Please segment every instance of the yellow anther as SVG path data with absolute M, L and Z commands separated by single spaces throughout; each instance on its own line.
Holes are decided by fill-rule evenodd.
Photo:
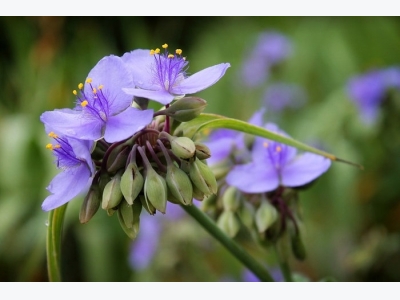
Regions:
M 85 101 L 82 101 L 80 105 L 83 107 L 86 107 L 88 105 L 88 101 L 87 100 L 83 100 Z
M 151 49 L 150 51 L 150 55 L 154 55 L 155 54 L 155 50 Z
M 77 95 L 77 91 L 75 90 L 73 90 L 73 94 L 76 95 Z
M 58 135 L 51 131 L 48 135 L 49 137 L 54 138 L 58 138 Z
M 168 43 L 167 45 L 166 43 L 162 45 L 163 50 L 164 49 L 168 48 Z
M 282 150 L 283 149 L 279 146 L 277 146 L 276 149 L 277 152 L 281 152 Z
M 97 93 L 97 89 L 96 88 L 92 88 L 94 89 L 92 90 L 95 95 Z
M 103 85 L 101 85 L 99 86 L 98 87 L 99 90 L 103 89 Z
M 269 145 L 268 142 L 264 142 L 263 145 L 263 147 L 268 148 Z
M 205 135 L 209 135 L 211 131 L 211 129 L 207 128 L 203 130 L 203 132 Z
M 85 82 L 90 84 L 92 82 L 92 78 L 88 78 L 85 80 L 87 81 Z
M 53 145 L 50 143 L 46 145 L 46 149 L 53 150 Z
M 182 54 L 182 50 L 180 49 L 176 49 L 175 53 L 176 51 L 176 54 L 181 55 Z
M 84 85 L 81 83 L 80 84 L 79 82 L 78 87 L 80 91 L 82 89 Z
M 174 58 L 174 55 L 173 54 L 169 54 L 168 57 L 169 58 Z
M 61 148 L 61 145 L 57 144 L 53 146 L 53 149 L 56 149 Z
M 157 48 L 154 50 L 155 54 L 159 54 L 160 53 L 160 49 L 158 48 Z

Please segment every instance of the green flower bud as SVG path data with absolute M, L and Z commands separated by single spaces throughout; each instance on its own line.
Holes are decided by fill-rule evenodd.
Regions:
M 144 186 L 144 194 L 146 201 L 150 202 L 159 212 L 165 213 L 166 206 L 167 200 L 167 187 L 165 179 L 161 176 L 152 168 L 148 167 L 146 170 L 146 176 Z
M 263 198 L 261 201 L 261 206 L 257 209 L 255 217 L 255 221 L 259 232 L 263 232 L 267 230 L 278 218 L 278 213 L 276 209 L 273 205 L 270 204 L 268 200 Z
M 238 211 L 237 212 L 239 217 L 242 222 L 246 227 L 251 228 L 253 227 L 254 221 L 255 210 L 253 206 L 254 205 L 252 205 L 246 201 L 243 201 L 242 205 Z
M 156 209 L 143 195 L 139 195 L 139 199 L 142 205 L 150 215 L 154 215 L 156 213 Z
M 192 158 L 195 154 L 196 150 L 194 142 L 189 138 L 185 137 L 175 137 L 170 141 L 171 147 L 172 152 L 178 157 L 183 159 L 187 159 Z
M 144 185 L 144 181 L 143 177 L 135 163 L 130 163 L 127 167 L 121 178 L 121 191 L 128 204 L 132 205 L 134 201 L 141 191 Z
M 216 178 L 217 179 L 221 179 L 225 177 L 231 169 L 233 167 L 229 164 L 228 164 L 226 160 L 219 162 L 210 166 L 210 167 Z
M 205 198 L 205 194 L 201 191 L 194 185 L 192 186 L 193 188 L 193 198 L 199 200 L 199 201 L 203 201 Z
M 95 214 L 100 206 L 101 200 L 101 193 L 98 184 L 92 184 L 82 204 L 79 216 L 80 223 L 87 223 Z
M 124 167 L 126 163 L 126 161 L 130 151 L 129 146 L 124 143 L 114 145 L 110 146 L 110 151 L 106 159 L 107 159 L 106 164 L 106 168 L 108 172 L 113 173 Z
M 139 231 L 140 219 L 141 209 L 142 211 L 142 205 L 140 201 L 136 201 L 130 206 L 126 201 L 122 201 L 118 209 L 118 218 L 121 226 L 127 235 L 132 239 L 136 238 Z
M 176 101 L 172 104 L 165 110 L 165 114 L 176 120 L 180 122 L 186 122 L 191 120 L 195 118 L 201 114 L 207 105 L 206 101 L 200 98 L 196 97 L 185 97 Z
M 106 185 L 103 192 L 102 201 L 102 208 L 105 210 L 111 209 L 117 206 L 121 201 L 123 197 L 120 187 L 121 175 L 121 173 L 117 173 Z
M 190 164 L 189 174 L 190 178 L 193 183 L 200 191 L 206 195 L 215 194 L 217 193 L 218 188 L 215 176 L 211 170 L 207 165 L 196 158 L 194 162 Z
M 168 189 L 174 198 L 179 200 L 180 204 L 188 205 L 192 203 L 193 195 L 193 189 L 192 184 L 187 174 L 176 166 L 174 163 L 169 163 L 167 167 L 166 181 Z
M 235 187 L 231 186 L 229 186 L 225 191 L 223 195 L 222 196 L 222 201 L 224 209 L 224 210 L 228 210 L 235 211 L 239 208 L 240 204 L 240 195 L 238 191 Z
M 225 232 L 228 236 L 232 238 L 235 237 L 238 232 L 240 228 L 240 223 L 236 216 L 234 212 L 230 211 L 223 211 L 219 217 L 217 221 L 217 224 L 220 229 Z
M 292 252 L 297 259 L 302 261 L 306 259 L 306 252 L 305 247 L 303 243 L 299 232 L 297 233 L 293 232 L 295 233 L 291 233 L 291 244 Z
M 195 145 L 196 150 L 195 153 L 197 158 L 201 160 L 208 159 L 210 156 L 211 158 L 211 152 L 209 148 L 206 145 L 199 143 L 196 142 Z

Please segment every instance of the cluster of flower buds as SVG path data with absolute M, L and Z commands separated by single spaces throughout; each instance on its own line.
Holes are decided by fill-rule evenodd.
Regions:
M 236 132 L 229 131 L 225 129 L 220 129 L 210 134 L 209 140 L 205 142 L 214 154 L 210 161 L 210 166 L 216 175 L 218 184 L 218 194 L 205 199 L 202 204 L 202 208 L 210 213 L 215 217 L 220 228 L 231 237 L 238 236 L 240 232 L 250 232 L 254 239 L 264 246 L 268 246 L 278 243 L 290 243 L 294 256 L 300 260 L 305 259 L 305 250 L 301 237 L 301 220 L 299 212 L 298 199 L 299 191 L 309 186 L 330 167 L 330 160 L 321 156 L 310 153 L 297 154 L 297 149 L 278 142 L 259 137 L 252 137 Z M 262 110 L 253 115 L 249 122 L 255 125 L 263 126 L 262 118 L 264 111 Z M 283 135 L 287 135 L 272 123 L 264 125 L 267 130 Z
M 56 141 L 45 146 L 52 151 L 58 168 L 62 170 L 51 182 L 47 188 L 51 194 L 43 202 L 42 209 L 46 211 L 59 207 L 88 190 L 80 212 L 80 223 L 86 223 L 94 216 L 100 206 L 110 215 L 117 213 L 122 227 L 129 237 L 134 238 L 138 232 L 142 206 L 149 214 L 154 215 L 158 211 L 165 214 L 167 201 L 182 205 L 191 205 L 194 198 L 199 200 L 217 192 L 217 183 L 214 175 L 205 161 L 211 155 L 208 147 L 178 133 L 170 135 L 179 124 L 192 120 L 201 114 L 207 104 L 202 98 L 186 96 L 207 88 L 215 83 L 224 75 L 230 64 L 223 63 L 209 67 L 190 76 L 186 72 L 189 62 L 182 54 L 182 49 L 176 49 L 172 54 L 168 50 L 168 45 L 164 43 L 162 50 L 137 49 L 120 56 L 110 55 L 102 58 L 90 72 L 84 83 L 78 83 L 78 90 L 72 91 L 76 98 L 76 106 L 72 109 L 59 109 L 43 113 L 40 118 L 49 136 Z M 165 106 L 156 112 L 147 108 L 149 101 L 155 101 Z
M 200 98 L 192 97 L 184 97 L 174 102 L 167 108 L 157 112 L 157 116 L 152 123 L 126 140 L 110 144 L 102 139 L 97 141 L 93 156 L 93 160 L 98 167 L 90 189 L 84 200 L 80 214 L 80 222 L 87 223 L 97 211 L 100 206 L 110 215 L 118 212 L 119 221 L 125 232 L 133 239 L 137 234 L 139 227 L 139 218 L 142 208 L 152 215 L 158 211 L 165 214 L 167 201 L 178 204 L 191 206 L 193 199 L 201 200 L 205 197 L 217 193 L 217 183 L 214 175 L 205 160 L 211 156 L 209 147 L 184 136 L 172 136 L 165 129 L 166 116 L 176 121 L 188 121 L 200 114 L 206 105 L 206 101 Z

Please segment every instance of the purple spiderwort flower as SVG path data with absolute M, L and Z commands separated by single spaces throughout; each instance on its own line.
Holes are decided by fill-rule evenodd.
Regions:
M 269 76 L 271 66 L 276 65 L 292 54 L 292 46 L 291 42 L 287 37 L 280 33 L 275 31 L 267 31 L 269 32 L 264 32 L 259 35 L 257 42 L 250 54 L 244 62 L 242 69 L 242 80 L 248 87 L 254 87 L 263 84 Z
M 387 92 L 390 88 L 400 89 L 400 68 L 396 67 L 389 67 L 391 68 L 370 71 L 362 75 L 355 76 L 349 80 L 347 88 L 349 96 L 355 103 L 359 109 L 362 120 L 367 124 L 371 124 L 375 122 L 379 111 L 379 107 L 384 99 Z
M 296 148 L 267 139 L 257 137 L 254 142 L 252 150 L 252 161 L 249 163 L 235 166 L 227 175 L 226 180 L 228 184 L 236 187 L 243 192 L 248 193 L 259 193 L 273 191 L 281 185 L 287 187 L 298 187 L 307 184 L 328 170 L 331 164 L 330 160 L 322 156 L 307 152 L 297 156 Z M 264 127 L 268 130 L 287 136 L 287 134 L 282 131 L 274 123 L 269 123 Z
M 46 189 L 52 193 L 44 201 L 42 205 L 43 210 L 48 211 L 56 208 L 68 202 L 78 195 L 86 191 L 90 186 L 94 172 L 94 168 L 90 153 L 93 143 L 92 141 L 84 140 L 80 140 L 68 137 L 59 136 L 53 132 L 51 132 L 47 135 L 55 140 L 56 144 L 50 143 L 46 145 L 46 148 L 50 149 L 56 158 L 55 161 L 57 168 L 64 170 L 54 177 Z
M 122 88 L 133 83 L 130 74 L 121 58 L 117 56 L 111 55 L 100 60 L 97 64 L 90 72 L 84 84 L 78 84 L 80 94 L 75 89 L 73 93 L 77 96 L 77 104 L 75 109 L 61 109 L 43 113 L 40 118 L 46 127 L 50 127 L 64 135 L 80 139 L 89 140 L 97 140 L 103 137 L 108 142 L 115 142 L 123 140 L 129 137 L 149 124 L 153 118 L 153 110 L 141 110 L 131 107 L 132 97 L 123 92 Z
M 188 61 L 181 55 L 183 50 L 177 49 L 174 54 L 169 53 L 167 49 L 169 45 L 165 44 L 161 47 L 165 49 L 164 53 L 160 53 L 160 49 L 152 50 L 137 49 L 122 56 L 122 60 L 126 63 L 133 76 L 135 88 L 126 85 L 124 91 L 129 95 L 150 99 L 165 105 L 170 103 L 176 98 L 180 98 L 187 94 L 192 94 L 205 89 L 216 83 L 225 73 L 230 64 L 228 63 L 222 63 L 205 69 L 190 76 L 187 75 Z
M 305 104 L 307 98 L 304 90 L 300 86 L 293 84 L 280 83 L 276 83 L 271 85 L 265 90 L 264 97 L 264 101 L 265 105 L 269 111 L 276 112 L 280 112 L 286 108 L 291 108 L 295 109 L 300 107 Z

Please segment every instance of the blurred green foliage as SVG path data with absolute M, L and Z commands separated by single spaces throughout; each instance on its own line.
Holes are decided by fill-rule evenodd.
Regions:
M 275 69 L 265 86 L 274 82 L 296 83 L 306 90 L 309 100 L 301 109 L 286 111 L 280 116 L 268 116 L 294 138 L 304 142 L 318 141 L 328 152 L 364 165 L 364 171 L 335 162 L 329 171 L 318 180 L 312 188 L 303 192 L 300 197 L 303 214 L 307 259 L 303 262 L 290 261 L 294 270 L 314 281 L 331 276 L 339 281 L 400 281 L 400 150 L 398 97 L 394 105 L 383 107 L 377 124 L 368 127 L 361 122 L 356 108 L 346 95 L 345 88 L 348 78 L 374 68 L 393 66 L 400 63 L 400 19 L 387 17 L 0 17 L 0 198 L 0 281 L 47 281 L 45 253 L 45 242 L 47 215 L 39 206 L 48 193 L 45 188 L 57 172 L 50 153 L 43 147 L 48 141 L 38 117 L 43 111 L 73 106 L 72 91 L 101 57 L 111 54 L 119 55 L 137 48 L 155 48 L 166 42 L 175 48 L 182 48 L 189 61 L 191 73 L 221 62 L 232 63 L 226 75 L 214 86 L 197 94 L 208 101 L 206 111 L 246 120 L 262 105 L 262 89 L 251 90 L 241 85 L 239 74 L 242 63 L 261 32 L 274 29 L 287 36 L 293 43 L 293 55 Z M 88 224 L 80 225 L 78 217 L 81 199 L 75 199 L 68 207 L 64 231 L 63 256 L 63 275 L 66 281 L 204 281 L 241 280 L 242 266 L 188 216 L 178 222 L 166 224 L 155 257 L 148 268 L 140 271 L 129 265 L 128 259 L 131 242 L 121 229 L 115 216 L 109 217 L 101 210 Z M 275 261 L 253 243 L 242 238 L 243 246 L 259 259 L 275 267 Z

